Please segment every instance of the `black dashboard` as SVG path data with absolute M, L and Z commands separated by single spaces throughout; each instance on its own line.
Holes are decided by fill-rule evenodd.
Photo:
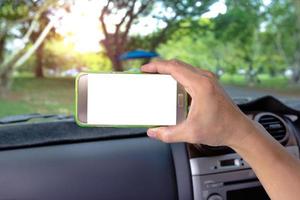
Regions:
M 194 199 L 201 200 L 268 199 L 258 180 L 248 164 L 232 150 L 227 147 L 211 147 L 202 145 L 172 144 L 167 144 L 147 138 L 145 129 L 90 128 L 79 128 L 72 119 L 51 122 L 35 123 L 23 123 L 0 125 L 0 199 L 107 199 Z M 238 105 L 247 116 L 261 123 L 274 138 L 278 140 L 293 155 L 299 158 L 300 112 L 289 107 L 272 97 L 268 96 L 256 100 Z

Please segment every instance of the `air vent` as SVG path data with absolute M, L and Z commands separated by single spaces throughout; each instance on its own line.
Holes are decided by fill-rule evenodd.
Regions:
M 257 116 L 257 120 L 277 141 L 282 142 L 287 138 L 287 130 L 285 124 L 282 119 L 278 116 L 270 113 L 263 113 Z

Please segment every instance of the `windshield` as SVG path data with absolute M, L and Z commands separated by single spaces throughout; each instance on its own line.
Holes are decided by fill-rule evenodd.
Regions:
M 292 106 L 299 106 L 300 98 L 300 1 L 296 0 L 188 0 L 175 1 L 171 0 L 158 1 L 148 0 L 127 0 L 123 1 L 113 0 L 93 0 L 85 1 L 63 0 L 1 0 L 0 5 L 0 118 L 5 116 L 34 113 L 74 115 L 74 77 L 81 72 L 139 71 L 141 65 L 155 59 L 178 59 L 191 64 L 214 72 L 224 87 L 233 98 L 246 101 L 261 96 L 271 94 L 287 102 Z

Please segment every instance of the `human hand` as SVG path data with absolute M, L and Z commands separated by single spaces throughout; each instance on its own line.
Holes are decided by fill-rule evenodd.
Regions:
M 238 107 L 234 104 L 230 98 L 219 84 L 213 73 L 208 71 L 193 67 L 191 65 L 175 60 L 169 61 L 159 61 L 150 63 L 142 66 L 141 71 L 149 73 L 154 73 L 169 74 L 181 84 L 190 95 L 192 99 L 189 112 L 186 120 L 177 125 L 173 126 L 152 128 L 147 131 L 148 136 L 154 138 L 167 142 L 185 142 L 197 144 L 205 144 L 213 146 L 217 146 L 224 145 L 231 146 L 247 137 L 247 133 L 250 133 L 257 126 L 241 112 Z

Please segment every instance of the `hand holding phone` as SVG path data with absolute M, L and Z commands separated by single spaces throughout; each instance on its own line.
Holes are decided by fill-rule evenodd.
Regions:
M 76 80 L 76 108 L 77 112 L 76 115 L 77 123 L 84 126 L 111 126 L 115 127 L 122 126 L 154 126 L 175 125 L 185 119 L 186 115 L 186 93 L 183 87 L 174 80 L 171 75 L 153 74 L 103 74 L 94 74 L 80 74 Z

